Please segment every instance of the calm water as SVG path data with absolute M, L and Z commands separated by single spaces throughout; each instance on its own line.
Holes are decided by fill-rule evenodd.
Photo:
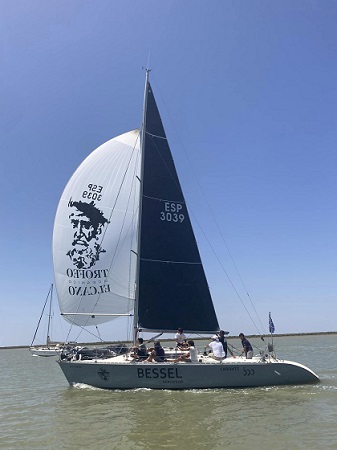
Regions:
M 179 449 L 260 449 L 337 449 L 337 362 L 335 353 L 337 336 L 284 337 L 275 339 L 278 357 L 297 361 L 307 365 L 320 376 L 322 382 L 318 385 L 230 390 L 185 391 L 180 392 L 143 390 L 125 391 L 107 391 L 90 388 L 70 388 L 54 358 L 31 357 L 28 350 L 0 350 L 0 372 L 1 376 L 0 395 L 0 449 L 13 449 Z M 260 346 L 261 341 L 252 339 L 252 343 Z M 231 341 L 239 348 L 239 341 Z

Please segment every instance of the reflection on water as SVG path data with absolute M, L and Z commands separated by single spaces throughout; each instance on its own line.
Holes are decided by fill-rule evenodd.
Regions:
M 54 358 L 32 358 L 27 350 L 4 350 L 0 352 L 1 363 L 0 409 L 3 417 L 0 423 L 1 442 L 0 448 L 11 449 L 27 448 L 36 449 L 157 449 L 161 448 L 210 449 L 302 449 L 333 448 L 337 441 L 336 423 L 337 409 L 337 364 L 334 357 L 334 336 L 308 336 L 292 338 L 280 338 L 276 340 L 277 356 L 306 364 L 321 376 L 322 382 L 318 385 L 221 390 L 157 391 L 146 389 L 123 391 L 106 391 L 87 387 L 69 388 Z

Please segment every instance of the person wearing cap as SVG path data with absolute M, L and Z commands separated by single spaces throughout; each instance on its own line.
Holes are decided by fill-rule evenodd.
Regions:
M 243 348 L 242 353 L 244 353 L 246 357 L 246 359 L 252 359 L 253 355 L 253 349 L 250 343 L 243 333 L 240 333 L 239 335 L 239 339 L 240 337 Z
M 207 345 L 212 349 L 212 354 L 209 356 L 217 360 L 221 360 L 226 358 L 226 355 L 222 344 L 219 340 L 219 339 L 217 335 L 213 335 L 211 339 L 213 340 Z
M 225 336 L 225 332 L 222 330 L 220 330 L 218 337 L 218 338 L 222 345 L 226 356 L 227 358 L 227 352 L 228 350 L 227 345 L 227 341 Z
M 175 334 L 175 338 L 177 345 L 177 347 L 182 348 L 186 347 L 186 337 L 184 333 L 183 332 L 183 328 L 179 327 L 177 330 L 177 333 Z

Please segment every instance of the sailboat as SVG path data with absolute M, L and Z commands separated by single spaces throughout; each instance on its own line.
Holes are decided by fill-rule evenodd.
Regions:
M 30 351 L 33 356 L 45 356 L 47 357 L 52 356 L 56 356 L 60 354 L 63 348 L 58 344 L 52 344 L 50 336 L 51 328 L 52 311 L 53 291 L 53 284 L 51 284 L 50 288 L 47 295 L 37 326 L 30 346 Z M 34 344 L 41 322 L 43 316 L 48 302 L 49 304 L 48 321 L 46 339 L 46 344 L 42 346 L 34 346 Z
M 81 327 L 96 326 L 122 316 L 133 317 L 134 343 L 140 333 L 173 333 L 181 326 L 188 335 L 215 335 L 220 329 L 204 271 L 185 200 L 149 79 L 149 70 L 146 71 L 142 127 L 113 138 L 99 147 L 88 156 L 71 177 L 61 197 L 56 214 L 53 237 L 53 252 L 55 280 L 62 315 L 70 323 Z M 107 389 L 153 388 L 158 389 L 228 388 L 313 383 L 320 380 L 314 372 L 300 363 L 278 359 L 271 353 L 263 353 L 250 359 L 230 357 L 218 360 L 207 354 L 199 354 L 197 362 L 184 361 L 180 362 L 150 362 L 133 358 L 130 354 L 108 357 L 83 359 L 77 353 L 63 353 L 58 363 L 70 385 L 84 384 Z

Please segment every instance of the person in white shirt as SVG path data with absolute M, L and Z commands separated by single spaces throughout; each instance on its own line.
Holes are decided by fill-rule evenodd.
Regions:
M 212 354 L 208 355 L 211 357 L 218 360 L 222 360 L 222 359 L 226 358 L 226 356 L 222 343 L 219 341 L 218 336 L 215 335 L 211 337 L 212 341 L 208 345 L 212 350 Z
M 186 347 L 186 337 L 184 333 L 182 328 L 178 328 L 175 337 L 176 342 L 178 347 L 183 348 L 181 347 Z
M 198 361 L 198 351 L 194 344 L 194 341 L 190 340 L 186 343 L 188 343 L 188 352 L 185 353 L 180 356 L 174 360 L 172 361 L 177 362 L 188 362 L 197 363 Z

